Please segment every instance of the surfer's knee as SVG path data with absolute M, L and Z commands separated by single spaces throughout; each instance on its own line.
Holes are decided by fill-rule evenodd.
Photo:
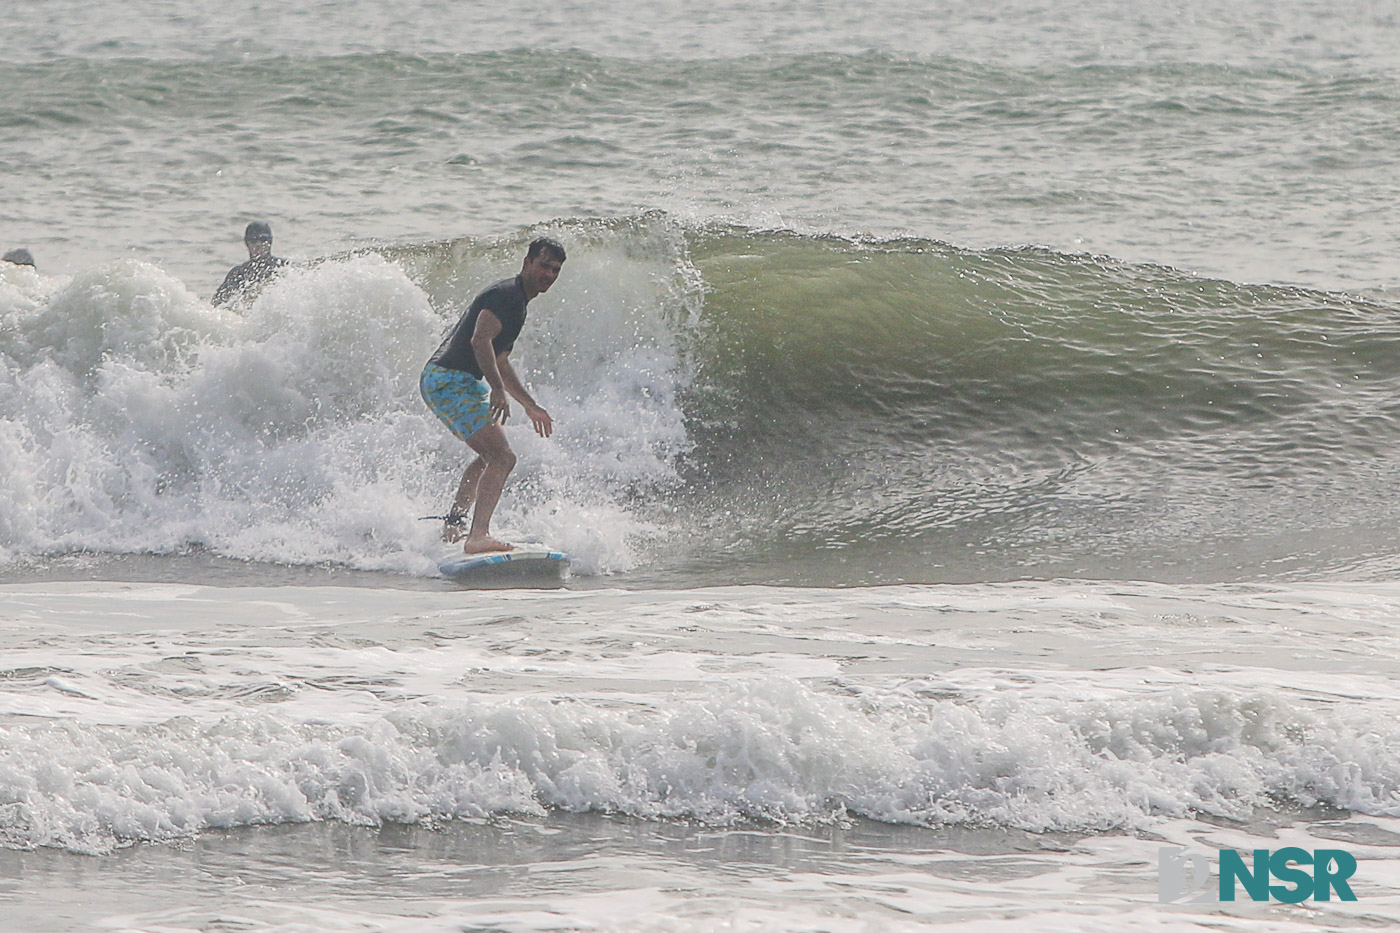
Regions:
M 498 445 L 492 445 L 479 451 L 479 459 L 483 461 L 486 468 L 495 468 L 509 472 L 515 465 L 517 458 L 512 449 L 505 442 Z

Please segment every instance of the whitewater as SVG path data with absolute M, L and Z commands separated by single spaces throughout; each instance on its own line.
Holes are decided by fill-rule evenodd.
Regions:
M 1249 933 L 1388 928 L 1400 924 L 1400 496 L 1400 304 L 1394 290 L 1400 78 L 1396 17 L 1371 2 L 1041 6 L 871 3 L 555 4 L 537 10 L 435 0 L 243 5 L 57 0 L 0 32 L 0 248 L 28 247 L 37 265 L 0 264 L 0 908 L 14 931 L 505 931 L 1228 930 Z M 568 551 L 575 572 L 564 587 L 472 589 L 439 578 L 439 523 L 466 456 L 417 397 L 420 367 L 480 288 L 517 271 L 528 242 L 555 236 L 570 252 L 558 284 L 534 301 L 512 361 L 556 423 L 553 438 L 509 428 L 519 460 L 494 524 L 503 536 Z M 1163 884 L 1164 851 L 1216 857 L 1293 846 L 1354 856 L 1353 900 L 1193 902 Z M 251 220 L 268 221 L 290 266 L 250 301 L 210 304 Z

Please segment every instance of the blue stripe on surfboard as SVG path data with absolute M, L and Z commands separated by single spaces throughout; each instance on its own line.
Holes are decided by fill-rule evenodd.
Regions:
M 459 555 L 445 559 L 439 563 L 439 571 L 445 575 L 453 576 L 491 565 L 505 563 L 535 561 L 546 563 L 561 563 L 566 566 L 569 562 L 567 556 L 560 551 L 522 549 L 513 551 L 501 552 L 491 552 L 469 555 Z

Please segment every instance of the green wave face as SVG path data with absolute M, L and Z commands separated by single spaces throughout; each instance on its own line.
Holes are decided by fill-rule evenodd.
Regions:
M 1204 280 L 1167 269 L 1026 249 L 973 252 L 924 241 L 865 242 L 720 230 L 695 236 L 690 257 L 704 282 L 704 314 L 688 341 L 696 373 L 685 401 L 693 442 L 686 497 L 706 491 L 692 513 L 706 515 L 707 546 L 809 564 L 847 563 L 854 579 L 953 579 L 1055 574 L 1231 579 L 1388 559 L 1396 448 L 1397 309 L 1341 295 Z

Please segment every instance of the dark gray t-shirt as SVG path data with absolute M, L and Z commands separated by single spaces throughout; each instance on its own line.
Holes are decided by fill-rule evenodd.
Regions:
M 493 349 L 497 355 L 512 349 L 525 321 L 528 300 L 520 276 L 495 282 L 477 295 L 467 311 L 449 333 L 429 362 L 448 369 L 468 372 L 480 379 L 484 375 L 472 349 L 471 341 L 480 312 L 483 308 L 491 311 L 501 322 L 502 330 L 493 340 Z
M 213 305 L 220 306 L 263 285 L 288 264 L 286 259 L 269 255 L 263 258 L 252 259 L 231 269 L 224 280 L 216 291 L 212 300 Z

